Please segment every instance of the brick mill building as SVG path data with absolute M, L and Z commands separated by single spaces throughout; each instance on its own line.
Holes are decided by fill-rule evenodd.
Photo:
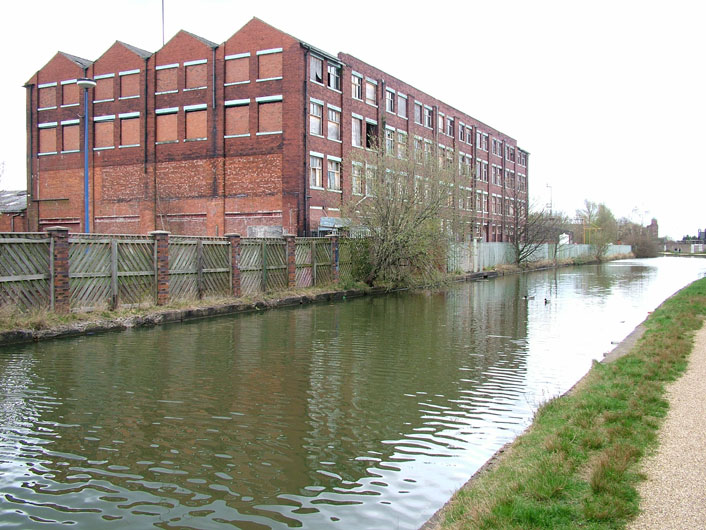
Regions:
M 118 41 L 94 62 L 60 52 L 27 82 L 28 221 L 30 230 L 40 230 L 51 225 L 64 225 L 77 232 L 136 234 L 162 228 L 176 234 L 219 236 L 264 226 L 299 235 L 315 234 L 334 224 L 344 203 L 366 192 L 351 156 L 376 139 L 392 153 L 402 154 L 414 149 L 428 150 L 458 167 L 453 208 L 485 241 L 503 241 L 512 236 L 512 211 L 526 211 L 528 153 L 518 148 L 515 139 L 379 70 L 348 54 L 331 55 L 254 18 L 223 44 L 216 44 L 182 30 L 153 54 Z M 85 77 L 97 84 L 88 90 L 88 121 L 84 123 L 84 92 L 76 82 Z M 84 186 L 84 128 L 88 131 L 88 187 Z M 85 226 L 86 202 L 89 226 Z

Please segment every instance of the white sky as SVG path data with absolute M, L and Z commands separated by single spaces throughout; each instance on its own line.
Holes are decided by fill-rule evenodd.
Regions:
M 548 203 L 572 216 L 585 199 L 606 203 L 616 216 L 646 222 L 657 217 L 661 236 L 679 237 L 706 228 L 706 174 L 702 160 L 706 135 L 706 3 L 699 0 L 586 1 L 502 0 L 355 2 L 272 0 L 261 4 L 231 0 L 166 0 L 165 33 L 167 41 L 181 28 L 220 44 L 254 16 L 333 55 L 345 51 L 438 98 L 515 138 L 530 154 L 528 175 L 531 195 L 540 206 Z M 2 4 L 0 42 L 4 60 L 0 96 L 5 108 L 0 135 L 0 163 L 5 162 L 4 188 L 23 189 L 26 181 L 25 82 L 60 50 L 94 61 L 117 40 L 154 52 L 162 46 L 161 0 L 37 0 Z

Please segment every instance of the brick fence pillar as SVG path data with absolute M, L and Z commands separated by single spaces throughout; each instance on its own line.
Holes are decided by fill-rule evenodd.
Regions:
M 57 226 L 46 228 L 52 240 L 52 245 L 50 289 L 51 291 L 51 309 L 58 313 L 68 313 L 70 309 L 69 265 L 69 232 L 68 228 Z
M 285 235 L 286 247 L 287 270 L 288 288 L 292 288 L 296 287 L 296 244 L 294 235 Z
M 154 238 L 154 259 L 156 287 L 155 300 L 156 305 L 166 305 L 169 301 L 169 232 L 165 231 L 155 231 L 148 233 Z
M 241 296 L 240 260 L 240 244 L 241 238 L 240 234 L 226 234 L 225 236 L 230 242 L 231 257 L 230 261 L 231 269 L 231 278 L 232 296 L 237 297 Z
M 331 270 L 332 281 L 335 283 L 339 283 L 339 237 L 336 235 L 330 235 L 329 238 L 330 238 L 332 259 Z

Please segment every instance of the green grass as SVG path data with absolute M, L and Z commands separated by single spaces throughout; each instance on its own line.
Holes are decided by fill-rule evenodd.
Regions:
M 686 368 L 688 356 L 692 349 L 694 331 L 701 327 L 706 311 L 706 278 L 692 284 L 662 304 L 646 322 L 646 332 L 630 353 L 612 363 L 595 363 L 587 377 L 569 394 L 546 403 L 538 410 L 532 427 L 514 442 L 496 465 L 460 490 L 442 514 L 442 527 L 491 529 L 580 528 L 606 529 L 621 528 L 638 514 L 639 502 L 636 486 L 644 477 L 640 474 L 639 460 L 656 445 L 658 428 L 668 409 L 665 393 L 665 384 L 676 379 Z

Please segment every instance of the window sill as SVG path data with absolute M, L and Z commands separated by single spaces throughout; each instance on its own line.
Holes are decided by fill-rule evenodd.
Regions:
M 314 133 L 310 133 L 310 137 L 311 136 L 324 139 L 326 138 L 322 135 Z
M 282 134 L 282 133 L 281 129 L 280 131 L 261 132 L 257 132 L 256 135 L 257 136 L 274 135 L 278 134 Z
M 333 138 L 328 137 L 330 138 L 326 138 L 330 141 L 333 141 L 337 143 L 342 143 L 342 140 Z
M 356 101 L 363 102 L 365 101 L 361 98 L 359 98 L 352 96 L 351 100 L 352 99 Z
M 230 86 L 241 85 L 250 83 L 249 79 L 244 81 L 232 82 L 228 83 L 224 83 L 224 86 Z
M 69 150 L 61 151 L 61 155 L 62 154 L 79 153 L 81 151 L 78 149 L 74 149 L 76 150 Z
M 111 99 L 94 100 L 93 103 L 96 104 L 94 103 L 112 102 L 116 99 L 113 98 L 109 98 Z
M 38 153 L 38 156 L 42 156 L 55 155 L 58 153 L 56 151 L 54 152 Z
M 328 86 L 327 87 L 327 88 L 339 94 L 342 94 L 342 91 L 338 89 Z
M 408 120 L 408 117 L 397 114 L 398 117 L 405 120 Z
M 327 86 L 322 83 L 324 82 L 319 82 L 315 80 L 311 79 L 310 80 L 311 82 L 322 87 L 326 87 Z
M 365 103 L 370 106 L 375 107 L 373 108 L 378 108 L 378 105 L 374 103 L 371 103 L 367 101 Z
M 249 137 L 251 136 L 250 133 L 246 133 L 244 134 L 226 135 L 224 135 L 224 138 L 234 138 Z
M 52 110 L 57 109 L 56 105 L 51 107 L 45 107 L 36 109 L 39 111 L 50 110 Z
M 266 78 L 257 79 L 256 82 L 262 82 L 278 80 L 282 80 L 284 78 L 281 76 L 278 77 Z
M 140 147 L 140 144 L 130 144 L 126 145 L 121 145 L 120 144 L 119 149 L 125 148 L 136 147 Z
M 155 145 L 176 144 L 180 142 L 177 140 L 171 140 L 167 141 L 157 141 L 156 140 Z
M 133 95 L 131 96 L 125 96 L 119 97 L 119 100 L 126 100 L 140 98 L 140 95 Z
M 93 150 L 94 151 L 113 150 L 112 149 L 116 148 L 113 146 L 107 146 L 103 147 L 94 147 Z
M 325 191 L 326 190 L 322 187 L 310 185 L 310 189 L 315 190 Z
M 184 139 L 184 142 L 192 142 L 203 141 L 207 140 L 207 137 L 202 137 L 198 138 L 188 138 Z
M 62 108 L 76 107 L 79 106 L 79 103 L 75 103 L 71 104 L 65 104 L 61 105 L 61 109 Z M 38 110 L 42 110 L 44 109 L 40 109 Z
M 342 190 L 338 189 L 332 189 L 330 188 L 326 190 L 330 192 L 342 194 Z
M 203 90 L 207 88 L 207 86 L 199 86 L 201 87 L 184 88 L 183 91 L 185 92 L 190 91 Z
M 156 95 L 173 94 L 178 93 L 178 90 L 168 90 L 170 91 L 155 92 L 155 96 Z

